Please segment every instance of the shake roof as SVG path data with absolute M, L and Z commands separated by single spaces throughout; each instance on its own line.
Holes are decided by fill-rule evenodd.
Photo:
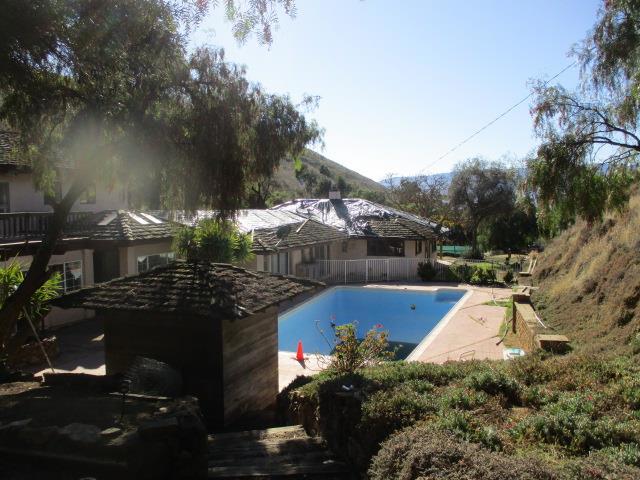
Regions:
M 30 164 L 22 159 L 16 154 L 15 149 L 18 143 L 19 135 L 15 132 L 0 128 L 0 165 L 6 166 L 23 167 L 30 167 Z
M 272 207 L 272 210 L 290 212 L 322 223 L 337 229 L 351 236 L 364 237 L 425 238 L 434 237 L 441 231 L 441 227 L 436 223 L 427 219 L 366 200 L 360 199 L 297 199 Z
M 344 233 L 331 227 L 315 221 L 307 219 L 296 223 L 283 225 L 276 228 L 260 229 L 253 230 L 253 249 L 255 252 L 264 251 L 276 251 L 280 249 L 286 249 L 295 248 L 335 241 L 345 240 L 349 237 Z
M 87 220 L 82 220 L 82 224 L 87 228 L 88 234 L 90 240 L 107 241 L 132 241 L 169 239 L 173 237 L 174 224 L 168 221 L 144 212 L 130 211 L 118 210 L 120 211 L 105 211 L 97 213 L 89 220 L 89 225 L 87 225 Z M 74 229 L 72 225 L 70 229 Z
M 226 264 L 202 263 L 191 263 L 178 261 L 137 275 L 117 279 L 88 288 L 84 288 L 50 301 L 54 305 L 66 308 L 76 307 L 94 309 L 184 313 L 215 318 L 238 318 L 246 316 L 306 292 L 310 292 L 323 287 L 322 283 L 298 278 L 252 271 Z

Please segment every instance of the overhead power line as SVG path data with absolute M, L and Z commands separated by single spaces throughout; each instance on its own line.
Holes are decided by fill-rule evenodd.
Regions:
M 481 133 L 523 103 L 533 96 L 534 92 L 533 91 L 503 112 L 470 135 L 421 170 L 424 171 L 456 150 Z M 576 65 L 578 61 L 575 61 L 568 65 L 549 79 L 542 83 L 545 86 L 565 72 Z

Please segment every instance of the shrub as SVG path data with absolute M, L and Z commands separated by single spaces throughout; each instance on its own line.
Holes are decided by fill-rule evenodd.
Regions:
M 503 278 L 505 284 L 510 284 L 512 283 L 514 279 L 514 275 L 512 271 L 508 269 Z
M 442 408 L 448 408 L 468 410 L 473 410 L 485 404 L 488 398 L 484 392 L 477 392 L 477 391 L 459 387 L 449 389 L 442 394 L 440 398 L 440 403 Z
M 489 266 L 473 266 L 470 281 L 471 284 L 481 285 L 485 285 L 494 284 L 496 281 L 496 274 L 494 269 Z
M 633 354 L 635 355 L 640 353 L 640 332 L 637 332 L 632 338 L 630 342 L 630 344 Z
M 417 272 L 418 276 L 424 281 L 431 281 L 435 279 L 437 272 L 433 265 L 429 262 L 418 262 Z
M 486 285 L 496 283 L 496 274 L 494 269 L 489 264 L 471 265 L 465 263 L 463 264 L 456 264 L 449 267 L 450 275 L 456 280 L 460 282 L 481 285 Z
M 473 389 L 487 393 L 491 395 L 502 395 L 512 403 L 518 403 L 520 400 L 520 384 L 514 379 L 501 371 L 489 368 L 471 375 L 465 380 L 465 384 Z
M 378 453 L 373 459 L 368 473 L 371 480 L 408 480 L 418 478 L 428 480 L 432 479 L 461 480 L 549 480 L 558 478 L 552 469 L 535 457 L 525 458 L 514 458 L 500 453 L 488 451 L 476 444 L 462 441 L 451 434 L 433 429 L 425 425 L 421 425 L 398 432 L 383 443 Z
M 370 330 L 362 341 L 358 340 L 356 336 L 356 326 L 352 323 L 335 326 L 336 345 L 329 364 L 329 369 L 341 373 L 351 373 L 366 366 L 371 366 L 393 357 L 393 352 L 388 351 L 388 333 L 375 328 Z
M 370 396 L 363 404 L 361 421 L 358 427 L 367 443 L 376 445 L 396 430 L 411 425 L 424 418 L 428 414 L 437 411 L 437 400 L 429 394 L 422 394 L 414 391 L 408 386 L 401 385 L 390 391 L 379 391 Z
M 583 455 L 588 453 L 592 450 L 610 446 L 616 446 L 633 440 L 638 435 L 629 424 L 622 423 L 611 417 L 598 417 L 593 394 L 574 394 L 564 393 L 558 401 L 544 406 L 541 414 L 526 419 L 514 428 L 514 432 L 516 436 L 532 438 L 539 441 L 564 447 L 574 454 Z

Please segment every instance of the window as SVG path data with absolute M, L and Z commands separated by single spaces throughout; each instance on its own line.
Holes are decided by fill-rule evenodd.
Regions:
M 402 257 L 405 255 L 404 250 L 404 241 L 401 239 L 369 239 L 367 242 L 367 256 L 377 256 L 398 257 Z
M 82 261 L 78 260 L 79 261 L 66 262 L 62 264 L 52 265 L 50 266 L 51 270 L 58 272 L 61 277 L 61 283 L 62 291 L 65 293 L 80 289 L 82 286 Z
M 81 195 L 79 199 L 80 204 L 96 204 L 96 184 L 94 183 L 89 185 Z
M 9 183 L 7 182 L 0 182 L 0 213 L 10 213 L 10 204 Z
M 342 252 L 343 253 L 347 253 L 348 249 L 348 244 L 345 240 L 344 242 L 343 240 L 341 248 Z
M 137 259 L 137 264 L 138 274 L 149 270 L 155 267 L 167 264 L 174 260 L 175 256 L 174 252 L 166 252 L 168 253 L 155 254 L 143 256 L 139 256 Z
M 327 254 L 326 251 L 327 247 L 326 245 L 320 245 L 322 246 L 317 246 L 313 247 L 313 255 L 314 261 L 319 260 L 323 260 L 327 258 Z
M 53 190 L 52 194 L 44 194 L 44 204 L 52 206 L 55 203 L 59 203 L 62 198 L 62 187 L 60 182 L 55 182 L 53 186 Z
M 265 270 L 272 273 L 289 274 L 289 256 L 288 252 L 284 252 L 280 253 L 265 256 Z
M 423 244 L 422 240 L 417 240 L 415 246 L 415 254 L 417 255 L 421 253 L 422 253 L 423 248 Z

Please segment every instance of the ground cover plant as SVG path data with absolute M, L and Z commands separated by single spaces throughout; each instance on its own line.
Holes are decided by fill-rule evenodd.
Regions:
M 566 357 L 545 357 L 534 355 L 508 362 L 483 361 L 451 362 L 443 365 L 391 362 L 345 374 L 327 371 L 311 379 L 299 379 L 280 395 L 280 407 L 292 420 L 300 421 L 309 429 L 321 433 L 335 451 L 345 454 L 369 478 L 522 479 L 570 479 L 640 478 L 640 366 L 634 357 L 607 358 L 572 354 Z

